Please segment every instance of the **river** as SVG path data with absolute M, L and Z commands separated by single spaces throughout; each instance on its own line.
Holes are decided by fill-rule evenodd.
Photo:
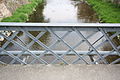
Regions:
M 99 21 L 99 20 L 95 12 L 86 2 L 77 0 L 45 0 L 44 3 L 41 4 L 37 7 L 35 12 L 31 15 L 30 14 L 29 21 L 27 22 L 42 23 L 98 23 Z M 42 36 L 39 40 L 45 44 L 45 45 L 49 46 L 56 41 L 56 37 L 48 32 L 46 32 L 43 38 Z M 73 32 L 64 39 L 69 45 L 73 46 L 79 42 L 81 40 L 83 40 L 74 32 Z M 31 39 L 25 34 L 21 32 L 18 35 L 18 37 L 21 39 L 16 38 L 15 40 L 24 45 L 24 44 L 26 45 L 30 43 L 31 41 Z M 61 42 L 56 45 L 56 46 L 51 49 L 56 50 L 66 50 L 69 48 Z M 84 51 L 87 50 L 87 52 L 90 48 L 85 42 L 83 43 L 74 50 L 80 50 Z M 28 49 L 33 50 L 43 50 L 45 49 L 36 43 L 35 43 Z M 8 50 L 22 50 L 21 48 L 17 47 L 12 44 L 11 44 L 5 49 Z M 102 34 L 98 33 L 94 36 L 88 40 L 92 42 L 91 43 L 95 41 L 95 39 L 99 38 L 101 35 Z M 64 31 L 60 31 L 56 32 L 57 35 L 61 36 L 67 32 Z M 84 36 L 88 36 L 88 35 L 93 33 L 95 32 L 90 32 L 85 31 L 81 32 L 84 33 Z M 43 58 L 51 62 L 56 57 L 52 56 L 52 58 Z M 32 35 L 37 36 L 37 34 L 40 32 L 31 32 Z M 7 59 L 6 62 L 11 60 Z M 2 59 L 6 59 L 3 57 L 2 57 Z M 30 62 L 32 60 L 31 58 Z M 22 43 L 21 41 L 22 39 Z M 76 58 L 75 56 L 74 58 Z
M 29 19 L 30 19 L 29 22 L 36 22 L 40 23 L 38 22 L 47 23 L 97 23 L 99 21 L 97 16 L 96 15 L 96 14 L 90 6 L 86 3 L 82 1 L 76 0 L 47 0 L 42 4 L 41 4 L 37 7 L 35 12 L 31 15 Z M 77 44 L 75 43 L 81 40 L 81 38 L 74 32 L 73 31 L 70 35 L 65 38 L 65 42 L 66 41 L 71 45 Z M 56 38 L 55 39 L 54 35 L 48 33 L 46 39 L 43 40 L 47 41 L 46 44 L 47 45 L 51 45 L 49 44 L 54 42 Z M 54 49 L 59 50 L 63 50 L 68 48 L 61 43 L 59 43 Z M 86 44 L 83 44 L 76 49 L 78 50 L 88 50 L 88 48 Z M 61 31 L 57 32 L 55 32 L 59 35 L 65 34 L 65 32 Z M 86 35 L 93 33 L 91 32 L 84 32 L 85 35 L 88 36 Z M 93 39 L 97 36 L 95 34 L 95 36 L 91 38 Z M 98 33 L 97 35 L 99 35 Z

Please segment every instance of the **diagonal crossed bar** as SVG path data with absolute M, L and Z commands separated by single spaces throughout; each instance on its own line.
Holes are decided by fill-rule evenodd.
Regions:
M 108 62 L 104 59 L 108 56 L 112 54 L 113 55 L 115 55 L 120 56 L 120 51 L 119 53 L 120 46 L 118 46 L 111 40 L 115 37 L 120 35 L 120 25 L 113 24 L 115 25 L 112 26 L 111 27 L 111 23 L 109 26 L 103 25 L 99 25 L 99 24 L 94 26 L 93 23 L 91 27 L 90 28 L 91 23 L 90 25 L 86 24 L 85 25 L 81 24 L 77 25 L 72 25 L 64 26 L 62 23 L 62 27 L 60 23 L 60 25 L 49 25 L 45 24 L 45 25 L 34 24 L 28 24 L 23 27 L 23 25 L 21 22 L 17 27 L 15 23 L 14 25 L 13 23 L 8 26 L 6 24 L 8 23 L 6 23 L 1 26 L 1 23 L 0 26 L 0 30 L 7 30 L 11 31 L 14 30 L 15 32 L 11 34 L 13 35 L 7 36 L 1 33 L 0 34 L 5 38 L 5 42 L 4 43 L 0 49 L 0 53 L 1 55 L 5 53 L 5 55 L 10 56 L 12 58 L 12 62 L 11 60 L 10 64 L 14 64 L 16 60 L 17 61 L 22 64 L 28 64 L 27 61 L 20 59 L 22 54 L 27 54 L 33 57 L 34 59 L 31 63 L 35 63 L 35 60 L 37 60 L 43 63 L 44 64 L 49 64 L 41 57 L 48 53 L 49 54 L 51 54 L 55 56 L 55 60 L 51 62 L 54 63 L 58 60 L 62 60 L 65 64 L 70 64 L 66 61 L 65 61 L 63 57 L 70 53 L 71 55 L 71 53 L 78 56 L 77 60 L 72 63 L 75 63 L 80 60 L 84 61 L 87 64 L 96 64 L 94 63 L 102 61 L 106 64 L 108 64 Z M 90 63 L 84 59 L 85 57 L 81 55 L 85 53 L 80 53 L 83 51 L 76 51 L 75 48 L 79 46 L 82 42 L 86 42 L 91 49 L 92 47 L 92 50 L 86 52 L 85 55 L 86 56 L 92 55 L 94 53 L 93 55 L 96 55 L 98 56 L 96 60 L 94 62 L 90 62 Z M 71 33 L 69 32 L 75 32 L 84 40 L 82 40 L 78 43 L 72 47 L 64 40 L 65 37 Z M 58 39 L 49 46 L 47 46 L 43 43 L 40 41 L 39 43 L 39 38 L 45 34 L 46 31 L 49 31 L 51 33 Z M 103 36 L 99 37 L 100 38 L 91 43 L 88 39 L 81 31 L 92 31 L 101 32 Z M 58 42 L 61 42 L 67 46 L 68 48 L 68 50 L 63 52 L 61 51 L 59 56 L 59 50 L 58 52 L 54 52 L 52 49 Z M 105 43 L 109 43 L 111 46 L 113 50 L 108 53 L 103 54 L 104 52 L 104 50 L 102 54 L 97 49 L 103 46 L 104 46 Z M 28 37 L 32 39 L 32 41 L 28 44 L 24 43 L 21 38 L 16 35 L 21 31 L 28 35 Z M 30 48 L 34 43 L 37 43 L 45 49 L 44 51 L 39 51 L 42 53 L 37 52 L 37 54 L 36 53 L 36 52 L 29 50 Z M 12 53 L 6 50 L 7 46 L 9 46 L 10 42 L 11 43 L 16 46 L 20 47 L 21 51 L 16 52 L 15 55 L 13 50 Z M 56 31 L 66 31 L 68 32 L 61 37 L 54 32 Z M 45 31 L 45 32 L 40 32 L 36 37 L 32 35 L 29 31 Z M 114 64 L 118 62 L 120 62 L 120 58 L 119 58 L 109 64 Z M 113 36 L 108 36 L 107 32 L 117 32 L 112 35 Z M 97 42 L 103 38 L 104 36 L 105 40 L 100 43 L 96 44 Z M 15 38 L 16 37 L 20 40 L 20 44 L 19 41 L 14 40 Z M 7 64 L 3 62 L 1 59 L 0 64 Z M 36 55 L 39 54 L 41 54 L 38 56 Z M 44 27 L 48 26 L 47 27 L 47 28 Z M 27 31 L 28 33 L 28 34 L 26 33 Z M 31 26 L 29 25 L 33 25 Z M 92 34 L 91 36 L 93 36 Z M 7 26 L 4 26 L 5 25 Z M 15 26 L 12 26 L 13 25 Z M 34 28 L 33 26 L 34 25 Z M 22 27 L 19 27 L 20 26 Z M 114 29 L 113 27 L 114 26 Z
M 76 33 L 78 33 L 81 38 L 83 38 L 83 40 L 85 40 L 88 45 L 93 49 L 104 62 L 106 64 L 108 64 L 108 62 L 106 62 L 106 60 L 102 57 L 103 56 L 99 54 L 99 53 L 93 46 L 83 35 L 79 30 L 78 31 L 76 27 L 75 29 Z
M 53 55 L 57 58 L 58 58 L 64 62 L 66 65 L 67 63 L 67 62 L 55 53 L 48 47 L 39 40 L 32 35 L 27 31 L 24 31 L 28 36 L 40 45 L 44 48 L 52 53 L 53 53 Z
M 24 50 L 22 51 L 26 51 L 30 53 L 31 53 L 32 56 L 40 61 L 44 62 L 45 64 L 47 63 L 37 57 L 36 55 L 32 53 L 25 47 L 12 39 L 7 38 L 6 36 L 2 34 L 3 37 L 7 39 L 7 40 L 15 45 L 20 47 L 20 48 Z M 9 54 L 7 55 L 9 55 L 13 57 L 14 57 L 15 60 L 15 57 L 12 53 L 11 55 Z M 26 63 L 22 61 L 22 63 L 26 64 Z M 16 57 L 19 58 L 17 60 L 20 58 Z M 21 59 L 20 60 L 21 62 Z
M 74 46 L 72 48 L 74 49 L 78 47 L 78 46 L 84 42 L 86 41 L 84 40 L 82 40 Z M 62 57 L 67 54 L 71 52 L 71 50 L 69 48 L 64 55 L 63 53 L 61 56 Z M 86 37 L 88 39 L 94 35 L 96 34 L 94 33 L 91 34 Z M 52 62 L 54 62 L 58 59 L 56 59 Z M 73 61 L 72 64 L 74 63 Z M 96 31 L 96 33 L 97 33 L 97 32 Z M 62 37 L 61 36 L 61 38 L 62 38 Z M 80 58 L 79 57 L 79 59 L 80 59 Z
M 90 64 L 83 58 L 81 57 L 83 56 L 81 56 L 68 44 L 61 38 L 56 34 L 54 33 L 55 32 L 50 29 L 46 27 L 47 30 L 54 35 L 55 35 L 55 37 L 61 40 L 66 46 L 70 48 L 70 50 L 74 52 L 77 56 L 81 58 L 81 60 L 83 60 L 86 64 Z
M 60 42 L 60 40 L 55 41 L 54 43 L 49 46 L 50 49 L 56 45 L 56 44 Z M 64 40 L 65 37 L 71 33 L 71 31 L 69 31 L 65 33 L 62 37 Z M 39 58 L 43 56 L 44 56 L 45 52 L 46 53 L 50 51 L 46 50 L 39 56 Z M 37 59 L 35 59 L 31 62 L 34 63 L 34 61 Z M 56 61 L 51 62 L 54 63 Z M 58 57 L 57 60 L 59 59 Z M 55 58 L 55 60 L 56 60 L 56 59 Z M 67 62 L 67 64 L 68 64 L 68 63 Z
M 4 50 L 9 44 L 11 41 L 12 40 L 16 37 L 15 36 L 20 32 L 15 32 L 15 34 L 14 32 L 12 36 L 8 38 L 4 35 L 1 33 L 0 34 L 7 39 L 7 40 L 4 44 L 1 49 L 3 49 L 3 51 L 9 55 L 9 56 L 13 58 L 13 61 L 16 60 L 24 64 L 28 64 L 24 62 L 20 59 L 18 59 L 20 58 L 13 55 L 14 54 L 10 54 L 5 50 Z M 22 52 L 23 52 L 23 51 L 22 50 Z
M 101 31 L 104 35 L 111 45 L 115 50 L 115 52 L 116 50 L 119 56 L 120 54 L 120 53 L 117 48 L 117 47 L 113 42 L 108 36 L 105 32 L 104 29 L 100 28 Z

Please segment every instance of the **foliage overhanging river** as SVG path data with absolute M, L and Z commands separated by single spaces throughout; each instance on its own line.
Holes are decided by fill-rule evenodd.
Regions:
M 95 23 L 99 22 L 99 20 L 92 8 L 86 3 L 82 1 L 76 0 L 47 0 L 42 4 L 41 4 L 37 7 L 35 12 L 31 15 L 30 14 L 29 21 L 27 22 L 31 22 L 46 23 Z M 48 46 L 52 44 L 50 43 L 53 43 L 56 39 L 53 35 L 47 32 L 40 40 L 46 45 Z M 79 36 L 75 34 L 77 33 L 72 32 L 69 37 L 68 35 L 65 39 L 70 45 L 74 45 L 75 44 L 81 40 L 82 39 L 77 37 Z M 32 40 L 28 37 L 28 36 L 21 32 L 18 36 L 22 39 L 23 42 L 27 44 L 28 43 Z M 52 49 L 56 50 L 64 50 L 68 49 L 63 43 L 60 43 Z M 90 49 L 89 48 L 89 46 L 85 43 L 82 44 L 82 45 L 75 49 L 78 50 L 82 50 L 82 51 Z M 35 44 L 29 48 L 32 50 L 39 50 L 43 49 L 44 51 L 44 48 L 43 48 L 36 43 L 37 44 Z M 7 48 L 7 50 L 19 50 L 19 48 L 11 44 Z M 102 35 L 99 33 L 97 34 L 90 39 L 92 41 L 96 38 Z M 60 32 L 55 32 L 59 35 L 66 33 L 63 31 L 58 31 Z M 84 31 L 83 33 L 84 33 L 86 37 L 89 33 L 90 34 L 94 32 L 88 32 Z M 40 32 L 32 32 L 30 33 L 34 35 L 35 36 Z M 51 58 L 47 58 L 47 60 L 51 61 L 53 59 Z M 5 61 L 7 62 L 11 61 L 9 59 Z M 17 40 L 18 42 L 22 42 L 18 39 Z

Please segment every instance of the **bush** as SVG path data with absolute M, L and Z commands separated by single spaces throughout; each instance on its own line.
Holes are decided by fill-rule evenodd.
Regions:
M 31 14 L 32 14 L 33 11 L 35 11 L 35 8 L 39 5 L 37 4 L 42 3 L 42 0 L 28 0 L 31 2 L 28 4 L 26 4 L 17 9 L 16 10 L 12 15 L 12 16 L 2 19 L 1 23 L 2 22 L 26 22 L 28 20 L 28 16 Z
M 120 8 L 115 5 L 111 3 L 100 0 L 87 0 L 90 5 L 91 5 L 98 15 L 101 20 L 101 22 L 110 23 L 120 23 Z

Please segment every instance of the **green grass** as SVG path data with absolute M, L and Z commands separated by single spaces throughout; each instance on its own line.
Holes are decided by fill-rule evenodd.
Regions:
M 116 5 L 109 2 L 107 2 L 100 0 L 87 0 L 87 2 L 91 5 L 98 15 L 101 20 L 101 22 L 106 23 L 120 23 L 120 7 L 119 7 Z
M 28 21 L 28 18 L 30 14 L 33 14 L 31 13 L 36 10 L 34 9 L 39 5 L 37 4 L 42 3 L 42 0 L 28 0 L 31 2 L 28 4 L 26 4 L 17 9 L 16 10 L 12 15 L 13 16 L 7 17 L 1 20 L 1 22 L 24 22 Z

